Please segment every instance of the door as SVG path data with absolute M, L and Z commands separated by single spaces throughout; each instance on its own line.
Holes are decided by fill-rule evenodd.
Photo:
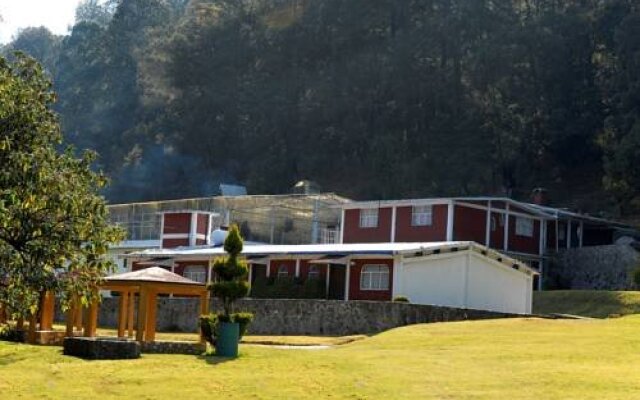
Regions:
M 266 280 L 266 265 L 260 264 L 252 264 L 253 271 L 252 269 L 252 271 L 251 284 L 255 283 L 256 279 Z
M 344 265 L 332 264 L 330 266 L 329 280 L 329 284 L 328 299 L 337 300 L 344 300 L 345 284 L 346 267 Z

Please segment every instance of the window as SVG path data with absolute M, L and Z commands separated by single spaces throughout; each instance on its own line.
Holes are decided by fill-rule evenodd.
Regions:
M 389 290 L 389 266 L 382 264 L 377 264 L 375 265 L 364 265 L 361 272 L 360 279 L 360 290 Z
M 277 279 L 284 279 L 288 278 L 289 274 L 289 271 L 287 266 L 283 264 L 278 267 L 277 275 Z
M 533 237 L 533 230 L 534 222 L 532 219 L 521 217 L 516 217 L 516 235 L 521 236 L 529 237 Z
M 318 266 L 316 265 L 311 265 L 309 268 L 307 280 L 318 280 L 320 277 L 320 271 Z
M 412 209 L 412 226 L 428 226 L 432 225 L 432 206 L 414 206 Z
M 187 266 L 184 270 L 183 276 L 188 279 L 198 282 L 202 283 L 206 283 L 206 270 L 204 266 Z
M 359 226 L 362 228 L 373 228 L 378 226 L 378 209 L 360 209 L 360 219 Z
M 492 216 L 490 222 L 490 227 L 491 231 L 496 231 L 497 225 L 497 220 L 495 216 Z

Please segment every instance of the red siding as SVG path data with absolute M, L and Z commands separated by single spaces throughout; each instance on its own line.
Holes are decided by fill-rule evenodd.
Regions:
M 486 233 L 486 218 L 487 212 L 483 210 L 456 205 L 454 213 L 454 223 L 453 240 L 460 241 L 474 241 L 481 244 L 485 243 Z
M 504 214 L 492 212 L 492 218 L 495 219 L 495 229 L 492 229 L 490 235 L 490 247 L 498 250 L 502 250 L 504 245 Z
M 534 221 L 533 237 L 520 236 L 515 234 L 516 220 L 517 216 L 509 215 L 509 241 L 508 250 L 513 251 L 531 254 L 539 254 L 539 245 L 540 225 L 539 221 Z
M 196 239 L 196 245 L 207 245 L 206 240 L 202 239 Z
M 189 244 L 189 239 L 187 238 L 182 238 L 180 239 L 164 239 L 162 242 L 162 247 L 165 248 L 173 248 L 183 246 L 188 246 Z
M 391 234 L 391 208 L 380 208 L 378 215 L 378 226 L 373 228 L 359 228 L 360 214 L 360 209 L 345 210 L 343 243 L 372 243 L 389 242 Z
M 413 207 L 398 207 L 396 211 L 396 231 L 395 242 L 417 242 L 446 241 L 447 221 L 447 217 L 448 205 L 434 205 L 432 208 L 432 225 L 428 226 L 412 226 L 412 211 Z
M 320 280 L 325 280 L 326 278 L 326 270 L 327 266 L 324 264 L 309 264 L 307 260 L 301 260 L 300 267 L 300 277 L 303 281 L 307 279 L 309 270 L 311 265 L 315 265 L 318 269 L 320 273 Z
M 191 213 L 165 213 L 163 216 L 164 220 L 164 224 L 163 233 L 167 234 L 188 233 L 190 232 L 191 218 Z
M 556 227 L 557 221 L 548 221 L 547 224 L 547 240 L 546 247 L 549 249 L 555 250 L 556 244 Z
M 295 275 L 295 269 L 296 261 L 291 259 L 279 260 L 270 260 L 270 277 L 277 278 L 278 270 L 281 265 L 286 265 L 289 274 L 289 278 L 293 278 Z
M 392 293 L 393 273 L 393 260 L 383 259 L 368 259 L 364 260 L 354 260 L 350 268 L 349 295 L 349 300 L 370 300 L 387 301 L 391 300 Z M 364 264 L 384 264 L 388 265 L 390 270 L 389 283 L 389 289 L 387 290 L 376 291 L 368 290 L 360 290 L 360 273 Z
M 206 214 L 198 214 L 197 219 L 197 233 L 206 235 L 208 230 L 209 216 Z

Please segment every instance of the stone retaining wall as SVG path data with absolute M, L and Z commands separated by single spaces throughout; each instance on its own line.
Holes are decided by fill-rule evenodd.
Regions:
M 255 319 L 248 329 L 251 334 L 280 335 L 341 335 L 377 333 L 392 328 L 411 324 L 422 323 L 514 317 L 514 315 L 486 311 L 401 303 L 369 301 L 297 300 L 275 299 L 244 299 L 237 302 L 236 311 L 250 311 L 255 314 Z M 199 303 L 198 299 L 182 298 L 158 298 L 157 329 L 164 332 L 171 331 L 196 332 L 199 313 Z M 105 298 L 101 304 L 98 325 L 106 327 L 117 327 L 118 298 Z M 211 310 L 221 309 L 216 302 L 212 301 Z
M 633 270 L 640 267 L 640 255 L 631 245 L 606 245 L 563 250 L 549 263 L 545 286 L 551 289 L 602 290 L 628 290 L 634 288 L 631 278 Z

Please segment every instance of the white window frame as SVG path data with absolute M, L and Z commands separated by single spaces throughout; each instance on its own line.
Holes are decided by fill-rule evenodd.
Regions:
M 370 208 L 368 209 L 360 209 L 359 220 L 359 228 L 374 228 L 378 227 L 379 209 L 375 208 Z
M 390 287 L 390 267 L 386 264 L 364 264 L 360 273 L 360 291 L 387 291 Z
M 420 206 L 413 206 L 412 209 L 411 226 L 431 226 L 433 217 L 433 207 L 430 205 L 422 205 Z
M 319 280 L 321 275 L 319 266 L 313 264 L 309 266 L 309 268 L 307 276 L 307 280 Z
M 207 275 L 206 267 L 203 265 L 189 265 L 184 267 L 183 276 L 186 278 L 198 282 L 202 283 L 206 283 Z M 202 269 L 197 271 L 194 271 L 195 268 Z
M 288 279 L 289 277 L 289 269 L 287 265 L 285 264 L 280 264 L 277 270 L 276 278 L 279 279 Z
M 515 232 L 516 236 L 529 237 L 533 238 L 534 234 L 534 221 L 533 219 L 517 216 L 516 215 L 515 228 Z

